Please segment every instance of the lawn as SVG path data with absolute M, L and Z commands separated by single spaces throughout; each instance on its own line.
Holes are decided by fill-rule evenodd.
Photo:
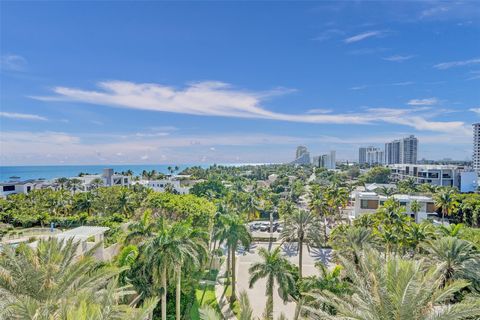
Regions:
M 200 318 L 199 313 L 199 309 L 201 305 L 208 305 L 215 309 L 220 315 L 221 311 L 218 305 L 215 294 L 215 287 L 212 285 L 207 285 L 204 298 L 203 299 L 203 303 L 201 303 L 203 292 L 204 287 L 199 287 L 201 288 L 196 289 L 196 300 L 191 309 L 190 314 L 190 318 L 193 320 L 199 320 Z

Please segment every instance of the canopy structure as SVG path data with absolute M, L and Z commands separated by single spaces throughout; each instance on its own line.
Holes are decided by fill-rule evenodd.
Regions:
M 56 235 L 56 238 L 63 240 L 73 239 L 75 241 L 85 241 L 90 238 L 94 236 L 96 242 L 103 239 L 103 234 L 110 229 L 108 227 L 88 226 L 81 226 L 61 233 Z

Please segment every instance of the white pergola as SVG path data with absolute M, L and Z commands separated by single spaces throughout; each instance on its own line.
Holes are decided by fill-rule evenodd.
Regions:
M 94 237 L 96 243 L 102 241 L 104 233 L 110 229 L 108 227 L 88 226 L 81 226 L 61 233 L 54 236 L 60 240 L 67 240 L 72 239 L 76 242 L 79 241 L 84 242 L 88 240 L 89 238 Z

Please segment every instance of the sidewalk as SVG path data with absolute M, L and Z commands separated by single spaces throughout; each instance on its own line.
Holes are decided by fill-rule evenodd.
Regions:
M 226 264 L 226 260 L 221 266 L 217 278 L 217 283 L 215 286 L 215 295 L 219 306 L 221 310 L 223 319 L 230 320 L 235 320 L 237 319 L 233 312 L 227 299 L 225 295 L 226 288 L 224 284 L 227 279 L 225 276 L 227 262 Z

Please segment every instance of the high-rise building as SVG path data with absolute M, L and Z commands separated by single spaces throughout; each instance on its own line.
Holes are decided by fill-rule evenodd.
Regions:
M 366 154 L 367 148 L 364 147 L 360 147 L 359 150 L 359 164 L 365 164 L 367 162 L 366 159 Z
M 415 136 L 411 135 L 411 136 L 404 138 L 400 140 L 395 140 L 391 142 L 385 144 L 385 151 L 384 155 L 385 159 L 385 164 L 414 164 L 417 162 L 418 144 L 418 140 Z
M 336 151 L 332 150 L 329 154 L 325 154 L 314 158 L 318 159 L 318 166 L 321 167 L 328 169 L 336 169 Z
M 298 146 L 296 152 L 296 159 L 290 164 L 294 164 L 303 165 L 310 164 L 310 154 L 305 146 Z
M 415 136 L 411 135 L 410 136 L 405 138 L 402 140 L 400 156 L 400 163 L 405 164 L 416 164 L 417 162 L 418 140 Z
M 384 162 L 384 152 L 382 149 L 373 147 L 368 147 L 366 151 L 366 163 L 368 163 L 370 165 L 379 164 L 383 164 Z
M 385 160 L 384 151 L 381 149 L 376 147 L 370 146 L 368 147 L 363 147 L 359 148 L 359 163 L 361 164 L 365 164 L 367 163 L 371 165 L 374 164 L 383 164 Z
M 476 172 L 480 172 L 480 123 L 476 123 L 472 125 L 473 127 L 473 153 L 472 160 L 473 168 Z
M 296 159 L 297 159 L 303 156 L 304 154 L 308 153 L 308 151 L 307 147 L 303 146 L 298 146 L 296 152 Z

